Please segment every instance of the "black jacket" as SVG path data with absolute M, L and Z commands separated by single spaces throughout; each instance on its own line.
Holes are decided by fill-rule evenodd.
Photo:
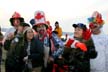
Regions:
M 16 42 L 13 40 L 17 37 L 15 36 L 16 37 L 11 40 L 6 40 L 4 44 L 4 46 L 5 50 L 9 51 L 7 52 L 6 63 L 5 63 L 7 68 L 7 66 L 14 68 L 12 69 L 17 69 L 18 68 L 21 70 L 23 68 L 24 64 L 23 59 L 23 55 L 22 57 L 24 45 L 23 40 L 23 35 L 21 34 L 18 38 L 18 42 Z M 20 69 L 20 68 L 21 68 L 21 69 Z
M 92 39 L 90 39 L 86 41 L 83 42 L 83 39 L 76 39 L 79 41 L 85 43 L 87 48 L 87 52 L 83 52 L 80 48 L 64 48 L 64 51 L 63 56 L 65 59 L 65 63 L 69 65 L 74 67 L 73 72 L 90 72 L 90 59 L 92 58 L 96 58 L 97 56 L 97 52 L 96 52 L 94 44 Z
M 43 42 L 39 41 L 37 38 L 33 38 L 31 41 L 30 48 L 30 56 L 29 54 L 28 59 L 30 59 L 32 63 L 32 67 L 34 68 L 35 67 L 43 66 L 43 61 L 44 51 Z M 26 50 L 28 46 L 28 42 L 27 41 L 23 42 L 25 43 L 24 46 L 24 56 L 27 56 L 27 51 Z
M 90 38 L 90 39 L 86 41 L 80 40 L 78 41 L 85 43 L 87 48 L 87 52 L 85 52 L 84 57 L 82 62 L 82 66 L 83 70 L 82 72 L 90 72 L 90 59 L 93 59 L 97 57 L 97 50 L 96 52 L 95 48 L 92 38 Z

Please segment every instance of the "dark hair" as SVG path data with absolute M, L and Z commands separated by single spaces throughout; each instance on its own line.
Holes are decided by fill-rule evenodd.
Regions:
M 27 37 L 26 34 L 27 36 L 27 31 L 25 31 L 24 36 L 24 41 L 27 41 Z
M 24 19 L 25 18 L 20 17 L 22 18 L 10 18 L 10 22 L 12 26 L 14 26 L 13 22 L 15 19 L 19 19 L 20 22 L 25 22 Z
M 23 22 L 21 22 L 20 25 L 21 26 L 25 27 L 26 26 L 30 27 L 31 26 L 27 23 Z
M 57 22 L 56 20 L 55 24 L 59 24 L 58 20 Z
M 32 27 L 37 33 L 37 26 L 36 25 Z
M 23 37 L 24 35 L 24 43 L 26 41 L 27 43 L 27 31 L 29 30 L 27 30 L 25 31 Z
M 39 26 L 35 25 L 31 27 L 37 32 L 37 27 Z M 48 25 L 44 24 L 46 28 L 47 29 L 48 29 Z

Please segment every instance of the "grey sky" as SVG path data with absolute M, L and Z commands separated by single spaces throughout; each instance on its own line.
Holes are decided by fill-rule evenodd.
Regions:
M 87 19 L 90 15 L 91 17 L 92 12 L 97 10 L 98 11 L 101 13 L 102 13 L 104 19 L 106 24 L 105 23 L 104 30 L 107 34 L 108 32 L 107 30 L 108 26 L 108 15 L 107 11 L 108 13 L 108 7 L 107 9 L 108 5 L 108 0 L 2 0 L 0 3 L 0 25 L 3 27 L 10 27 L 9 18 L 11 17 L 14 12 L 15 11 L 19 12 L 21 15 L 21 16 L 25 18 L 26 22 L 30 22 L 29 21 L 32 17 L 33 19 L 34 13 L 36 10 L 40 10 L 44 11 L 46 15 L 46 19 L 50 21 L 52 26 L 54 26 L 54 23 L 57 19 L 60 23 L 60 25 L 63 29 L 63 31 L 69 32 L 73 31 L 72 27 L 71 26 L 73 23 L 82 22 L 86 24 L 87 24 Z

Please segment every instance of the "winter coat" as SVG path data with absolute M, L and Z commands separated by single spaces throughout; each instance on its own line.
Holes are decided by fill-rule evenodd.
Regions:
M 6 66 L 9 66 L 13 68 L 14 69 L 20 68 L 19 69 L 21 68 L 22 69 L 24 64 L 23 59 L 23 55 L 22 57 L 24 45 L 23 40 L 23 34 L 18 34 L 20 35 L 16 35 L 15 38 L 14 38 L 11 40 L 6 40 L 4 44 L 4 46 L 5 50 L 9 51 L 7 53 L 6 62 Z
M 84 42 L 86 44 L 87 48 L 87 52 L 85 54 L 84 58 L 84 62 L 83 62 L 85 67 L 84 72 L 90 72 L 90 59 L 95 59 L 96 58 L 98 54 L 95 48 L 94 43 L 91 37 L 90 39 Z
M 57 59 L 61 54 L 62 56 L 63 50 L 64 45 L 61 39 L 54 33 L 52 33 L 51 41 L 52 40 L 54 45 L 54 49 L 55 48 L 53 53 L 52 51 L 52 55 L 54 59 Z
M 56 31 L 59 38 L 61 38 L 62 34 L 62 28 L 58 27 L 60 28 L 55 28 L 54 32 L 55 31 Z
M 39 41 L 37 38 L 33 38 L 30 45 L 30 55 L 28 57 L 29 60 L 31 60 L 32 66 L 33 68 L 43 66 L 44 60 L 43 62 L 44 50 L 43 42 Z M 24 57 L 27 56 L 27 51 L 26 50 L 28 46 L 28 42 L 27 41 L 23 42 L 25 43 L 24 46 L 24 54 L 25 52 Z
M 83 42 L 83 39 L 75 39 L 86 44 L 87 48 L 87 52 L 83 52 L 81 49 L 77 48 L 65 48 L 64 51 L 63 57 L 66 59 L 65 62 L 67 64 L 74 67 L 73 72 L 90 72 L 90 59 L 93 58 L 93 59 L 96 58 L 97 54 L 96 50 L 95 49 L 94 43 L 93 43 L 92 39 L 86 40 L 88 41 Z

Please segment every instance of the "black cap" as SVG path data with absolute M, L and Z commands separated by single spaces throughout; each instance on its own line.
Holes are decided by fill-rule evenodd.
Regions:
M 84 30 L 88 29 L 87 28 L 85 24 L 81 23 L 79 23 L 71 25 L 75 28 L 79 27 L 80 28 Z

